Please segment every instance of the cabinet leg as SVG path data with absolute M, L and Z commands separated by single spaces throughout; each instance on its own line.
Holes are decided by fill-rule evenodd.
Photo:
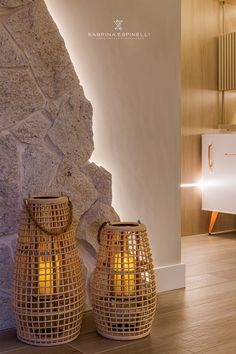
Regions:
M 219 212 L 214 211 L 211 213 L 211 217 L 209 225 L 209 229 L 208 232 L 210 236 L 211 234 L 213 229 L 218 216 Z

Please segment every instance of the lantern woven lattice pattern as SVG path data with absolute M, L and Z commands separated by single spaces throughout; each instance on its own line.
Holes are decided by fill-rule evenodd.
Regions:
M 21 223 L 16 249 L 16 255 L 13 279 L 13 302 L 15 313 L 17 333 L 18 338 L 25 343 L 43 346 L 62 344 L 75 339 L 79 334 L 81 325 L 84 300 L 84 285 L 81 270 L 81 266 L 75 238 L 75 229 L 71 222 L 71 211 L 67 197 L 49 198 L 34 197 L 29 199 L 25 209 L 22 214 Z M 65 231 L 60 234 L 60 230 Z
M 149 335 L 155 312 L 157 299 L 156 292 L 156 285 L 151 253 L 149 242 L 145 225 L 138 223 L 108 223 L 101 229 L 100 240 L 100 247 L 98 255 L 96 267 L 92 284 L 92 301 L 97 331 L 102 335 L 109 338 L 121 340 L 137 339 Z

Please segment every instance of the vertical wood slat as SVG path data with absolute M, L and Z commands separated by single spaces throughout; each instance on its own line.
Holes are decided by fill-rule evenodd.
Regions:
M 231 44 L 231 34 L 228 34 L 228 53 L 229 51 L 228 60 L 228 87 L 231 88 L 232 86 L 232 81 L 231 79 L 232 75 L 231 64 L 232 60 L 230 59 L 232 59 Z
M 223 82 L 224 88 L 225 90 L 227 86 L 226 77 L 226 40 L 224 35 L 222 39 L 223 41 Z
M 229 36 L 227 33 L 225 36 L 226 43 L 225 50 L 225 63 L 226 67 L 225 65 L 226 82 L 226 90 L 230 89 L 229 88 L 229 54 L 230 56 L 229 51 L 229 45 L 228 40 Z
M 234 56 L 234 35 L 232 32 L 230 37 L 231 47 L 231 75 L 230 73 L 231 81 L 231 86 L 234 87 L 234 59 L 235 61 Z
M 234 32 L 232 38 L 233 36 L 233 63 L 232 68 L 233 66 L 232 74 L 234 79 L 233 82 L 233 86 L 236 87 L 236 76 L 235 78 L 236 73 L 236 69 L 234 64 L 236 59 L 236 32 Z
M 230 53 L 229 58 L 229 83 L 230 87 L 233 87 L 232 72 L 233 59 L 232 56 L 232 33 L 230 33 L 229 36 L 229 49 Z
M 221 61 L 220 63 L 221 73 L 221 85 L 220 89 L 223 90 L 224 84 L 224 68 L 223 70 L 224 64 L 223 66 L 224 60 L 223 61 L 224 57 L 224 47 L 223 36 L 221 36 L 221 53 L 220 57 Z
M 222 37 L 223 53 L 222 63 L 223 65 L 222 70 L 223 68 L 223 88 L 221 89 L 226 89 L 226 72 L 225 57 L 226 48 L 225 48 L 226 46 L 226 42 L 224 37 Z
M 218 58 L 219 62 L 219 90 L 222 90 L 223 84 L 224 86 L 223 79 L 223 39 L 221 35 L 219 38 L 219 60 Z
M 218 54 L 219 62 L 219 91 L 230 90 L 236 90 L 236 67 L 235 69 L 236 63 L 236 31 L 231 33 L 225 34 L 219 36 L 219 42 L 218 40 L 219 50 Z

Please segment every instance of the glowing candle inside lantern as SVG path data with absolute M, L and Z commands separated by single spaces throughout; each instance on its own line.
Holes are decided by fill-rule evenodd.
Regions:
M 113 260 L 114 273 L 114 291 L 116 296 L 133 296 L 135 293 L 135 260 L 133 256 L 127 252 L 127 240 L 125 240 L 124 243 L 124 252 L 120 253 L 115 253 Z
M 59 290 L 60 280 L 60 276 L 59 267 L 60 265 L 58 255 L 48 255 L 44 256 L 40 256 L 39 258 L 38 279 L 39 295 L 50 295 L 54 294 Z M 57 248 L 56 242 L 55 244 L 51 245 L 51 249 L 55 250 L 55 248 Z M 41 244 L 40 249 L 45 251 L 45 245 Z M 48 244 L 47 247 L 47 252 L 48 250 Z
M 40 257 L 39 268 L 39 284 L 38 282 L 39 288 L 39 294 L 42 295 L 49 295 L 54 294 L 56 290 L 58 290 L 60 278 L 59 280 L 59 265 L 58 256 L 55 256 L 56 260 L 55 262 L 49 261 L 46 258 L 48 257 Z

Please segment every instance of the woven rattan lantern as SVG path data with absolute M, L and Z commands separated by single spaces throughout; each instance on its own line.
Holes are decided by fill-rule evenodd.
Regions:
M 80 331 L 84 301 L 84 287 L 81 270 L 81 266 L 75 239 L 75 230 L 72 224 L 72 206 L 68 197 L 31 197 L 25 200 L 25 207 L 23 211 L 16 249 L 16 255 L 13 280 L 14 284 L 13 289 L 14 306 L 16 321 L 17 335 L 20 340 L 29 344 L 44 346 L 56 345 L 68 342 L 76 338 Z
M 97 331 L 103 336 L 111 339 L 124 340 L 129 340 L 144 337 L 150 333 L 152 323 L 156 307 L 156 285 L 151 253 L 145 224 L 129 222 L 127 223 L 121 222 L 119 223 L 107 223 L 103 224 L 100 230 L 99 237 L 100 247 L 98 255 L 96 267 L 92 284 L 92 301 Z

